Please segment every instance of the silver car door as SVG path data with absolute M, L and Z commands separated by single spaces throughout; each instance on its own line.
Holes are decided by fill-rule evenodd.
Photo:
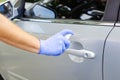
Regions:
M 106 42 L 105 50 L 104 55 L 104 63 L 103 67 L 104 73 L 104 80 L 114 80 L 112 79 L 119 80 L 120 78 L 119 74 L 120 72 L 120 68 L 119 70 L 120 64 L 120 34 L 119 36 L 120 32 L 120 25 L 118 22 L 115 27 L 110 34 Z
M 67 53 L 65 53 L 62 55 L 58 57 L 50 57 L 41 55 L 37 55 L 18 49 L 10 46 L 1 42 L 0 45 L 0 49 L 2 56 L 4 59 L 5 67 L 6 65 L 9 74 L 12 78 L 16 78 L 18 80 L 101 80 L 102 78 L 102 57 L 104 42 L 106 37 L 113 27 L 113 24 L 115 23 L 110 23 L 86 21 L 75 21 L 75 22 L 71 20 L 54 20 L 34 19 L 27 19 L 30 21 L 24 20 L 19 20 L 15 21 L 16 24 L 20 26 L 20 28 L 41 39 L 45 39 L 60 31 L 64 29 L 70 29 L 74 31 L 75 33 L 76 34 L 72 37 L 71 38 L 71 45 L 74 45 L 70 48 L 74 50 L 79 50 L 83 49 L 88 50 L 94 53 L 95 54 L 95 58 L 89 59 L 85 59 L 80 63 L 73 62 L 69 57 Z M 78 24 L 71 24 L 73 23 L 80 23 Z
M 108 35 L 108 38 L 106 38 L 105 47 L 104 46 L 103 57 L 103 80 L 114 80 L 112 79 L 119 80 L 120 78 L 119 74 L 120 72 L 120 68 L 119 70 L 120 65 L 119 60 L 120 62 L 120 56 L 119 58 L 120 54 L 119 55 L 120 51 L 119 48 L 120 50 L 120 35 L 119 37 L 120 29 L 120 21 L 119 23 L 120 19 L 120 1 L 118 0 L 114 0 L 116 1 L 110 0 L 112 1 L 111 3 L 111 7 L 112 5 L 113 7 L 112 2 L 115 2 L 114 6 L 115 5 L 117 5 L 119 9 L 117 11 L 117 16 L 116 14 L 117 18 L 116 22 L 117 22 L 114 27 Z

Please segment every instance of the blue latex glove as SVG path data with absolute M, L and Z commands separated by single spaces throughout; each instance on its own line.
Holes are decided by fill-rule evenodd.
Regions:
M 65 50 L 69 48 L 70 44 L 70 41 L 64 37 L 66 36 L 64 35 L 71 34 L 73 35 L 73 32 L 70 30 L 69 30 L 66 29 L 62 31 L 51 37 L 46 40 L 41 40 L 40 43 L 41 47 L 39 53 L 40 54 L 51 56 L 57 56 L 63 53 L 64 53 Z

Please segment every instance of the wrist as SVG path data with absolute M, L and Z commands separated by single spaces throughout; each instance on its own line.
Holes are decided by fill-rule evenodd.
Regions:
M 40 40 L 40 48 L 38 54 L 44 54 L 45 49 L 44 51 L 45 48 L 44 47 L 44 40 Z

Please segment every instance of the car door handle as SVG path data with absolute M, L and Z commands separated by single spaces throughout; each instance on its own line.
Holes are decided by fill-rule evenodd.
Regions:
M 69 54 L 79 57 L 81 57 L 87 59 L 91 59 L 95 58 L 95 53 L 91 51 L 83 49 L 79 50 L 73 49 L 68 49 L 67 48 L 66 53 Z

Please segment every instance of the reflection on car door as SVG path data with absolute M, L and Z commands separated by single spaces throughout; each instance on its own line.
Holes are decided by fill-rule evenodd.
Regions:
M 70 29 L 74 31 L 75 33 L 75 35 L 71 38 L 72 42 L 76 42 L 81 45 L 82 45 L 82 48 L 90 51 L 94 52 L 96 56 L 94 59 L 86 59 L 81 63 L 76 63 L 70 60 L 69 56 L 66 53 L 58 57 L 51 57 L 39 55 L 31 54 L 28 52 L 12 47 L 2 43 L 0 43 L 2 45 L 1 48 L 1 49 L 5 49 L 0 51 L 5 55 L 3 56 L 6 60 L 5 59 L 5 64 L 7 68 L 9 75 L 13 77 L 18 79 L 35 80 L 41 80 L 39 79 L 46 80 L 101 80 L 102 78 L 102 57 L 104 42 L 105 39 L 108 34 L 113 27 L 113 25 L 102 25 L 102 23 L 92 25 L 84 24 L 75 24 L 57 23 L 53 23 L 50 21 L 45 22 L 46 20 L 43 23 L 43 20 L 39 21 L 33 21 L 35 20 L 29 21 L 24 21 L 21 20 L 16 22 L 17 26 L 18 25 L 24 30 L 36 36 L 41 39 L 45 39 L 58 32 L 64 29 Z M 81 47 L 73 43 L 71 44 L 74 45 L 73 49 L 81 49 Z

